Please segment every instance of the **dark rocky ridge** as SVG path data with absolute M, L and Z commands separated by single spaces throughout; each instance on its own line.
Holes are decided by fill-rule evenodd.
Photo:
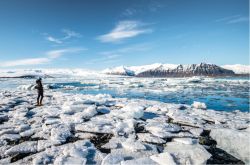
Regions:
M 0 78 L 20 78 L 31 79 L 35 79 L 40 77 L 45 78 L 53 78 L 55 77 L 45 74 L 46 75 L 37 76 L 39 75 L 26 74 L 28 75 L 14 76 L 0 76 Z
M 228 70 L 213 64 L 210 64 L 202 63 L 200 64 L 194 64 L 187 66 L 182 65 L 178 65 L 175 69 L 166 69 L 161 66 L 155 69 L 142 72 L 135 76 L 140 77 L 180 77 L 199 76 L 234 76 L 235 74 L 232 70 Z

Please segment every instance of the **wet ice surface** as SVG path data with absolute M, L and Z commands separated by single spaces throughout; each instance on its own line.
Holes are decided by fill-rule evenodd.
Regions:
M 245 111 L 249 111 L 249 78 L 205 78 L 195 81 L 191 78 L 168 78 L 164 79 L 156 78 L 138 78 L 114 76 L 106 77 L 97 77 L 92 78 L 88 77 L 79 77 L 48 79 L 44 79 L 44 84 L 57 91 L 86 94 L 109 94 L 114 97 L 131 98 L 137 98 L 150 100 L 154 100 L 167 103 L 189 104 L 190 105 L 195 101 L 204 102 L 208 109 L 214 109 L 220 111 L 231 111 L 236 110 Z M 34 79 L 10 79 L 0 79 L 0 89 L 16 89 L 19 85 L 19 89 L 32 89 L 31 84 L 34 84 Z
M 24 86 L 17 89 L 7 90 L 0 90 L 0 164 L 94 164 L 202 164 L 215 162 L 216 156 L 215 152 L 217 147 L 228 152 L 225 158 L 231 157 L 229 160 L 224 160 L 224 163 L 243 163 L 239 160 L 249 163 L 248 155 L 250 154 L 248 149 L 241 149 L 242 146 L 249 146 L 250 130 L 249 124 L 250 116 L 248 112 L 235 111 L 231 112 L 207 110 L 204 104 L 196 102 L 192 105 L 165 103 L 158 101 L 153 101 L 142 99 L 120 98 L 115 98 L 107 94 L 87 95 L 71 92 L 61 92 L 61 87 L 59 90 L 51 89 L 46 90 L 43 106 L 39 107 L 34 106 L 36 102 L 36 91 L 29 86 Z M 218 145 L 215 144 L 209 135 L 210 130 L 212 136 L 216 141 Z M 226 132 L 225 136 L 220 132 Z M 234 157 L 227 155 L 232 154 Z M 59 85 L 55 84 L 52 87 Z M 117 81 L 115 85 L 117 88 Z

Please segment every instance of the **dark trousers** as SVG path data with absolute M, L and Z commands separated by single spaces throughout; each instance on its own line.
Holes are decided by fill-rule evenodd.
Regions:
M 43 97 L 43 92 L 38 92 L 37 103 L 38 104 L 42 104 L 42 100 L 44 96 Z

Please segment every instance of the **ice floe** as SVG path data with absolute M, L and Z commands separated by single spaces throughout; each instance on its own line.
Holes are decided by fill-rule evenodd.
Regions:
M 160 165 L 166 165 L 164 164 L 172 165 L 176 165 L 176 163 L 173 157 L 170 153 L 166 152 L 165 152 L 163 153 L 162 153 L 155 155 L 150 156 L 150 158 L 156 162 Z

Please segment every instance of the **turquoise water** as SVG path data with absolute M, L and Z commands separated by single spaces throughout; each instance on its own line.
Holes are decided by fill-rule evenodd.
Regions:
M 249 111 L 249 78 L 231 78 L 209 79 L 205 79 L 200 83 L 193 83 L 187 82 L 185 78 L 181 79 L 174 78 L 170 79 L 152 79 L 138 78 L 116 77 L 111 78 L 78 78 L 70 79 L 45 79 L 43 84 L 49 86 L 51 90 L 55 90 L 64 92 L 88 94 L 109 94 L 114 97 L 131 98 L 137 98 L 151 100 L 155 100 L 167 103 L 192 104 L 194 101 L 205 102 L 208 108 L 220 111 L 228 111 L 239 110 L 244 112 Z M 14 89 L 21 85 L 30 84 L 34 82 L 34 79 L 21 80 L 9 79 L 1 80 L 0 78 L 0 89 Z

